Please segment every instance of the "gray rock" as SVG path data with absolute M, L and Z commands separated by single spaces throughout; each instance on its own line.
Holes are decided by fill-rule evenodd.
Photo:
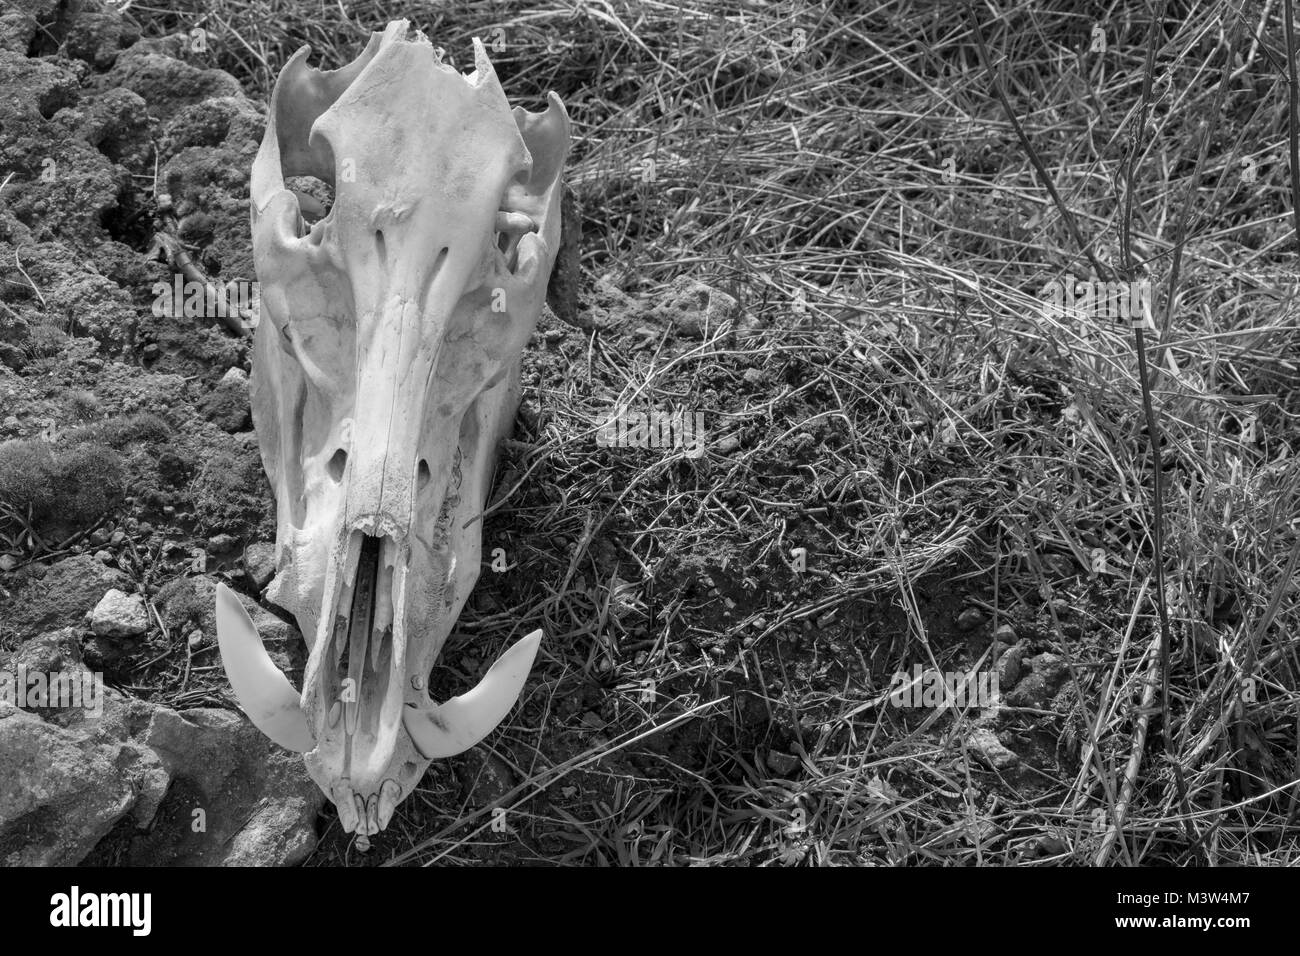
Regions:
M 778 774 L 787 775 L 794 772 L 800 765 L 800 761 L 797 756 L 777 751 L 769 751 L 766 757 L 766 763 L 769 768 Z
M 121 821 L 129 817 L 132 825 L 147 826 L 168 784 L 156 755 L 129 739 L 129 732 L 151 706 L 105 689 L 100 712 L 62 712 L 62 725 L 0 702 L 0 862 L 7 866 L 77 865 Z
M 1055 654 L 1044 652 L 1024 662 L 1028 667 L 1029 673 L 1022 677 L 1013 690 L 1006 695 L 1006 701 L 1010 706 L 1045 708 L 1068 676 L 1068 669 L 1063 659 Z
M 91 612 L 91 629 L 98 637 L 133 637 L 145 633 L 148 627 L 148 617 L 143 598 L 137 594 L 127 594 L 113 587 L 107 592 Z
M 315 820 L 324 798 L 298 757 L 272 743 L 238 713 L 204 708 L 181 713 L 158 707 L 143 740 L 157 755 L 173 782 L 149 832 L 133 838 L 128 859 L 135 865 L 216 865 L 261 866 L 296 865 L 316 846 Z
M 6 636 L 15 633 L 20 642 L 45 632 L 67 626 L 80 625 L 108 589 L 122 587 L 128 582 L 119 570 L 109 568 L 89 555 L 76 555 L 47 566 L 37 563 L 29 565 L 18 571 L 12 583 L 7 584 L 10 594 L 0 591 L 0 619 L 5 625 Z
M 254 542 L 246 547 L 244 553 L 244 563 L 245 569 L 250 579 L 259 592 L 265 589 L 276 573 L 275 554 L 275 549 L 273 544 L 265 542 Z
M 247 376 L 239 368 L 231 368 L 214 388 L 199 401 L 199 409 L 204 417 L 226 431 L 233 433 L 247 431 L 251 426 L 251 408 Z
M 18 865 L 295 865 L 315 846 L 315 820 L 324 798 L 297 757 L 274 745 L 239 714 L 222 710 L 173 711 L 105 689 L 99 710 L 66 709 L 45 717 L 0 703 L 0 865 Z M 31 640 L 20 652 L 26 664 L 84 673 L 77 656 L 76 631 L 70 629 Z
M 1004 692 L 1011 690 L 1019 681 L 1022 674 L 1022 660 L 1026 649 L 1018 645 L 1014 645 L 1003 652 L 997 663 L 997 669 L 1000 689 Z
M 966 747 L 979 759 L 994 769 L 1001 770 L 1014 766 L 1019 762 L 1019 757 L 1002 743 L 990 728 L 976 725 L 965 738 Z
M 968 632 L 973 630 L 981 625 L 985 619 L 983 612 L 979 608 L 969 607 L 960 612 L 957 618 L 956 623 L 957 629 L 963 632 Z
M 231 535 L 222 533 L 214 536 L 208 539 L 207 544 L 207 550 L 215 554 L 222 554 L 231 550 L 236 546 L 237 540 Z
M 247 388 L 249 381 L 248 375 L 240 367 L 230 367 L 219 382 L 219 386 L 226 386 Z
M 663 294 L 655 298 L 651 314 L 662 321 L 667 321 L 685 338 L 702 339 L 706 333 L 714 334 L 730 330 L 740 308 L 735 298 L 698 280 L 684 276 L 678 278 Z

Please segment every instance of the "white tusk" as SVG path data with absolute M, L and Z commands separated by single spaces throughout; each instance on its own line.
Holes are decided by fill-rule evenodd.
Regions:
M 218 641 L 225 670 L 240 706 L 255 726 L 274 742 L 291 751 L 306 752 L 316 747 L 314 738 L 301 705 L 301 696 L 284 674 L 272 662 L 248 613 L 234 592 L 219 582 L 216 588 L 216 617 Z
M 456 755 L 475 745 L 490 733 L 510 711 L 522 691 L 540 644 L 542 633 L 540 628 L 522 638 L 498 658 L 480 682 L 471 690 L 440 705 L 430 702 L 424 705 L 408 704 L 403 713 L 403 723 L 417 749 L 425 759 L 441 759 Z

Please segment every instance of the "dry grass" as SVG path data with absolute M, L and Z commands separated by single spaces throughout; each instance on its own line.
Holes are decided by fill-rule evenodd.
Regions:
M 511 628 L 545 626 L 546 650 L 525 706 L 493 745 L 518 785 L 475 803 L 437 766 L 370 858 L 423 863 L 487 859 L 589 863 L 1288 864 L 1296 861 L 1300 663 L 1297 659 L 1297 356 L 1295 237 L 1289 199 L 1286 59 L 1279 2 L 1172 3 L 1153 36 L 1149 120 L 1141 129 L 1150 17 L 1144 4 L 1117 5 L 1101 23 L 1104 53 L 1075 3 L 977 5 L 992 81 L 961 5 L 937 3 L 719 3 L 286 3 L 179 0 L 169 13 L 131 6 L 152 33 L 205 26 L 217 60 L 263 97 L 279 64 L 304 40 L 329 67 L 349 60 L 373 26 L 406 15 L 456 57 L 500 26 L 506 47 L 491 55 L 511 97 L 535 108 L 548 88 L 561 94 L 576 125 L 569 179 L 584 207 L 584 279 L 655 297 L 678 275 L 698 277 L 732 294 L 758 325 L 722 324 L 698 340 L 555 330 L 539 359 L 503 502 L 486 522 L 485 552 L 504 546 L 515 571 L 484 577 L 462 628 L 500 648 Z M 904 712 L 885 704 L 890 674 L 920 661 L 951 669 L 993 666 L 999 624 L 1064 658 L 1070 677 L 1045 708 L 1005 707 L 995 726 L 1004 740 L 1057 742 L 1010 774 L 991 772 L 964 744 L 978 713 Z M 1163 553 L 1154 548 L 1153 471 L 1134 336 L 1124 324 L 1041 309 L 1045 282 L 1111 274 L 1151 280 L 1158 334 L 1147 333 L 1150 403 L 1163 437 Z M 595 446 L 594 428 L 619 400 L 705 410 L 712 444 L 703 458 Z M 1162 714 L 1158 568 L 1169 618 L 1168 707 Z M 954 630 L 951 617 L 970 604 L 985 610 L 979 637 Z M 1009 109 L 1060 197 L 1055 202 L 1013 129 Z M 513 834 L 493 832 L 492 807 L 506 807 Z M 793 569 L 793 547 L 808 549 L 808 572 Z

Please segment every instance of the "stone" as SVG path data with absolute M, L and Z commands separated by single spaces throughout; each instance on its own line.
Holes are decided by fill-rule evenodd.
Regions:
M 1028 665 L 1029 671 L 1006 696 L 1006 703 L 1011 706 L 1039 708 L 1044 708 L 1068 677 L 1068 668 L 1061 657 L 1045 651 L 1023 662 Z
M 5 637 L 15 634 L 20 642 L 47 631 L 81 624 L 102 598 L 107 589 L 127 586 L 126 576 L 85 554 L 66 558 L 47 566 L 38 562 L 24 566 L 16 573 L 7 593 L 0 589 L 0 622 L 4 623 Z
M 773 771 L 784 776 L 793 773 L 800 765 L 800 761 L 797 756 L 773 750 L 766 755 L 766 765 Z
M 104 688 L 96 706 L 25 711 L 0 700 L 0 865 L 264 865 L 295 865 L 315 846 L 315 818 L 325 799 L 295 756 L 270 743 L 238 713 L 221 710 L 174 711 Z M 81 660 L 77 630 L 68 627 L 27 641 L 3 667 L 64 673 L 76 679 L 88 674 Z M 202 829 L 195 829 L 196 810 L 202 810 Z
M 652 316 L 673 326 L 685 338 L 702 339 L 707 333 L 716 334 L 730 329 L 740 309 L 735 298 L 696 279 L 683 276 L 676 279 L 663 294 L 656 297 L 650 311 Z
M 115 588 L 107 591 L 91 613 L 91 629 L 97 636 L 118 638 L 138 636 L 146 632 L 148 625 L 148 617 L 143 598 L 137 594 L 127 594 Z
M 982 726 L 976 726 L 967 735 L 965 741 L 966 747 L 979 759 L 995 770 L 1007 769 L 1019 763 L 1019 757 L 1002 743 L 992 729 Z
M 1019 645 L 1014 645 L 1003 652 L 997 663 L 997 669 L 1000 689 L 1005 692 L 1014 688 L 1019 681 L 1022 673 L 1022 659 L 1025 653 L 1025 649 Z
M 236 546 L 237 541 L 233 536 L 223 533 L 210 537 L 207 542 L 207 550 L 214 554 L 223 554 L 232 550 Z
M 324 797 L 305 772 L 300 759 L 267 740 L 242 715 L 226 710 L 202 709 L 179 712 L 157 707 L 143 740 L 170 775 L 172 784 L 155 817 L 150 832 L 133 837 L 128 860 L 135 865 L 188 865 L 291 866 L 300 863 L 316 845 L 315 820 Z M 206 831 L 195 833 L 192 826 L 196 811 L 201 811 Z
M 0 702 L 0 862 L 7 866 L 70 866 L 79 863 L 133 807 L 138 798 L 132 775 L 150 761 L 138 748 L 97 734 L 69 731 Z
M 984 622 L 985 616 L 979 608 L 969 607 L 960 612 L 956 621 L 956 626 L 959 631 L 965 632 L 969 632 L 980 626 Z
M 267 542 L 253 542 L 246 547 L 244 553 L 244 566 L 249 578 L 259 592 L 265 589 L 275 575 L 276 569 L 274 544 Z
M 231 367 L 215 388 L 203 397 L 198 404 L 199 410 L 207 419 L 226 431 L 233 433 L 247 431 L 251 426 L 251 406 L 247 375 L 240 369 Z

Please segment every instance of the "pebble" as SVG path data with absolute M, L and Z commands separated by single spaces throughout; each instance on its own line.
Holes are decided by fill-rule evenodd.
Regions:
M 0 555 L 0 571 L 9 572 L 13 571 L 18 565 L 18 560 L 12 555 L 8 554 Z
M 106 565 L 110 564 L 114 561 L 114 557 L 112 553 L 106 550 L 100 550 L 95 553 L 94 558 L 101 563 Z
M 265 588 L 276 574 L 274 545 L 266 542 L 255 542 L 250 544 L 245 548 L 243 558 L 247 574 L 259 591 Z
M 1003 652 L 997 663 L 1000 690 L 1008 691 L 1015 687 L 1021 678 L 1023 671 L 1022 663 L 1025 649 L 1018 645 L 1013 645 Z
M 1016 765 L 1019 761 L 1019 756 L 1002 744 L 995 733 L 987 727 L 975 727 L 966 738 L 966 746 L 977 757 L 993 768 L 1000 770 Z
M 108 591 L 91 612 L 90 618 L 91 628 L 96 635 L 103 637 L 131 637 L 143 634 L 147 629 L 148 621 L 143 598 L 137 594 L 127 594 L 115 588 Z
M 214 553 L 224 553 L 233 549 L 237 543 L 235 538 L 228 534 L 218 534 L 208 539 L 207 544 L 207 551 Z
M 973 630 L 983 623 L 985 619 L 983 613 L 979 608 L 971 607 L 963 610 L 958 616 L 956 623 L 958 630 L 965 632 Z
M 800 762 L 797 756 L 777 751 L 769 751 L 766 757 L 767 766 L 776 773 L 786 775 L 794 772 L 799 767 Z

